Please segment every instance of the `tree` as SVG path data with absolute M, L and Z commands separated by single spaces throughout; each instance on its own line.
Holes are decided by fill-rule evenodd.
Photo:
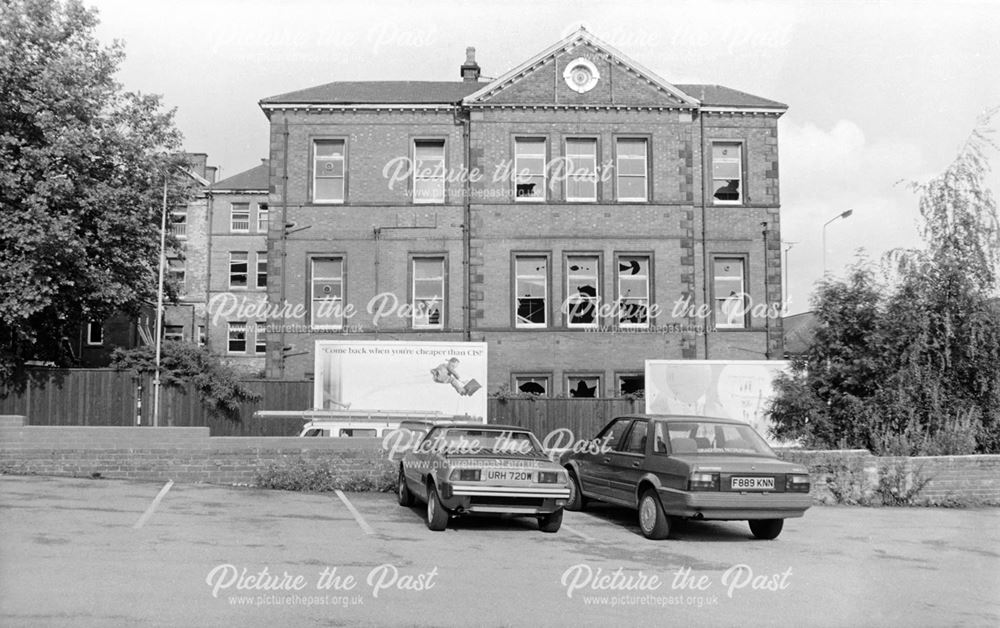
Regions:
M 859 263 L 845 282 L 829 279 L 822 281 L 813 300 L 820 326 L 806 355 L 793 363 L 791 373 L 776 380 L 777 394 L 771 408 L 778 436 L 803 439 L 808 445 L 865 447 L 880 453 L 907 455 L 911 454 L 1000 453 L 1000 301 L 997 297 L 998 262 L 1000 258 L 1000 225 L 995 199 L 983 180 L 989 171 L 988 151 L 996 148 L 988 125 L 997 108 L 984 114 L 956 158 L 941 175 L 924 184 L 910 184 L 920 195 L 921 232 L 926 244 L 922 250 L 894 250 L 884 258 L 885 281 L 877 283 L 869 264 Z
M 96 11 L 84 7 L 79 0 L 5 0 L 0 6 L 0 381 L 9 380 L 20 366 L 31 359 L 71 366 L 75 359 L 71 342 L 83 321 L 104 319 L 117 310 L 132 313 L 155 297 L 159 252 L 160 216 L 165 173 L 179 164 L 180 134 L 173 124 L 173 111 L 163 111 L 159 97 L 125 92 L 113 78 L 124 56 L 120 42 L 104 47 L 95 39 Z M 187 191 L 172 183 L 168 203 L 179 203 Z

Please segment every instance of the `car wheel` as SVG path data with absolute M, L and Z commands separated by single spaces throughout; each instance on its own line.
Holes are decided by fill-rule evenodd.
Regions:
M 569 471 L 569 482 L 570 494 L 565 509 L 572 511 L 579 511 L 583 510 L 586 504 L 586 499 L 582 493 L 579 481 L 574 471 Z
M 440 501 L 435 487 L 432 484 L 428 489 L 428 494 L 426 514 L 426 524 L 429 529 L 435 531 L 441 531 L 445 529 L 449 520 L 449 514 Z
M 664 512 L 657 493 L 652 489 L 647 489 L 640 498 L 638 514 L 640 529 L 646 538 L 657 540 L 667 538 L 670 533 L 670 520 Z
M 414 497 L 406 483 L 404 471 L 402 466 L 400 466 L 397 484 L 397 498 L 400 506 L 409 507 L 414 504 Z
M 750 520 L 748 523 L 754 538 L 765 540 L 772 540 L 779 536 L 783 528 L 783 519 L 766 519 L 764 520 Z
M 539 516 L 538 520 L 540 531 L 548 533 L 555 533 L 560 529 L 563 517 L 563 509 L 558 509 L 560 510 L 547 515 Z

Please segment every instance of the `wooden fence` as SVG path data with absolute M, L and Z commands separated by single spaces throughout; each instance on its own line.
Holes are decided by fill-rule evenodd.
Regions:
M 29 372 L 24 387 L 0 390 L 0 414 L 26 415 L 30 425 L 149 426 L 151 421 L 153 401 L 152 377 L 149 373 L 138 376 L 130 372 L 107 369 L 42 369 Z M 260 401 L 241 404 L 236 420 L 212 414 L 192 386 L 165 386 L 161 387 L 160 426 L 208 426 L 213 436 L 288 436 L 298 434 L 303 423 L 301 419 L 252 419 L 256 410 L 305 410 L 313 407 L 313 383 L 309 381 L 247 380 L 243 384 L 261 396 Z M 530 428 L 541 437 L 557 429 L 568 428 L 576 439 L 591 437 L 613 417 L 643 410 L 643 402 L 620 398 L 600 399 L 502 399 L 490 398 L 488 408 L 489 422 L 511 424 Z

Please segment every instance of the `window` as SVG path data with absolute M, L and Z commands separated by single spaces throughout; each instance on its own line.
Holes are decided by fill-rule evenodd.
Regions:
M 443 203 L 445 199 L 445 144 L 443 140 L 415 140 L 414 145 L 414 182 L 413 186 L 414 194 L 413 199 L 415 203 Z
M 164 340 L 177 341 L 181 342 L 185 340 L 184 327 L 181 325 L 164 325 Z
M 572 398 L 593 398 L 600 397 L 601 393 L 600 389 L 601 379 L 600 375 L 567 375 L 567 395 Z
M 228 353 L 246 353 L 247 341 L 246 337 L 247 329 L 246 322 L 238 322 L 230 321 L 228 324 Z
M 548 275 L 547 271 L 548 259 L 543 256 L 517 256 L 515 260 L 515 326 L 520 328 L 547 327 L 547 283 Z
M 255 322 L 255 354 L 262 354 L 266 353 L 266 322 Z
M 617 201 L 638 201 L 645 202 L 648 198 L 647 173 L 647 141 L 643 139 L 618 139 L 616 145 L 617 197 Z
M 206 329 L 206 325 L 197 325 L 197 343 L 199 347 L 205 346 L 207 342 Z
M 181 292 L 184 292 L 184 287 L 186 274 L 185 269 L 185 264 L 184 260 L 176 258 L 171 258 L 167 260 L 168 264 L 168 276 L 170 281 L 174 283 Z
M 171 212 L 170 231 L 172 234 L 178 238 L 183 239 L 187 237 L 187 212 L 186 208 L 181 210 L 175 210 Z
M 631 327 L 636 328 L 649 326 L 650 274 L 650 258 L 646 256 L 623 255 L 618 258 L 617 263 L 618 274 L 619 324 L 623 327 Z
M 625 396 L 638 394 L 644 392 L 645 387 L 644 374 L 640 373 L 622 373 L 617 375 L 618 391 L 619 396 Z
M 258 206 L 257 222 L 257 231 L 261 233 L 267 233 L 269 226 L 269 206 L 265 203 L 263 203 Z
M 343 301 L 343 258 L 337 257 L 328 258 L 313 258 L 311 265 L 311 322 L 314 327 L 323 328 L 338 328 L 342 327 Z
M 597 139 L 570 138 L 566 140 L 566 166 L 567 170 L 566 185 L 566 200 L 573 202 L 592 202 L 597 200 Z
M 412 258 L 412 288 L 413 302 L 412 325 L 415 328 L 442 329 L 444 324 L 443 317 L 445 289 L 445 261 L 443 257 Z
M 740 258 L 713 258 L 713 291 L 715 324 L 716 328 L 727 329 L 742 329 L 746 327 L 746 299 L 744 277 L 744 260 Z
M 313 183 L 313 202 L 320 202 L 343 203 L 345 198 L 345 142 L 341 140 L 319 140 L 314 142 Z
M 542 138 L 515 138 L 515 201 L 542 202 L 546 200 L 546 140 Z
M 605 447 L 609 449 L 618 449 L 625 434 L 631 422 L 631 419 L 624 417 L 616 420 L 599 434 L 597 438 L 605 443 Z
M 246 288 L 248 284 L 248 252 L 230 252 L 230 259 L 229 288 Z
M 256 284 L 257 288 L 267 288 L 267 251 L 258 251 L 256 255 Z
M 638 420 L 633 423 L 633 426 L 629 434 L 626 449 L 626 453 L 640 454 L 644 454 L 646 449 L 647 436 L 648 430 L 648 422 L 644 420 Z
M 566 322 L 568 327 L 595 327 L 597 323 L 597 311 L 600 301 L 599 281 L 600 265 L 600 258 L 594 255 L 580 256 L 567 256 L 566 265 Z
M 103 345 L 103 322 L 92 321 L 87 324 L 86 339 L 86 345 Z
M 250 222 L 250 212 L 249 203 L 231 203 L 231 223 L 230 227 L 232 232 L 245 233 L 249 232 Z
M 514 375 L 513 380 L 515 392 L 525 394 L 540 396 L 544 397 L 549 395 L 550 385 L 550 376 L 541 374 L 530 374 L 528 375 Z
M 732 142 L 717 142 L 712 144 L 712 184 L 714 204 L 737 204 L 742 202 L 742 171 L 741 144 Z

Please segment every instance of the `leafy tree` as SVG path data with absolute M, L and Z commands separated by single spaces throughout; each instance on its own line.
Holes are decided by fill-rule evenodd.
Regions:
M 1000 242 L 1000 222 L 994 197 L 983 181 L 989 170 L 988 151 L 997 147 L 990 137 L 989 123 L 996 110 L 985 113 L 953 163 L 939 176 L 926 183 L 910 185 L 921 194 L 919 205 L 925 249 L 892 251 L 884 260 L 888 278 L 879 285 L 869 265 L 861 261 L 844 282 L 827 278 L 821 282 L 813 301 L 820 326 L 806 355 L 793 363 L 791 374 L 779 377 L 772 412 L 778 436 L 803 439 L 808 445 L 865 447 L 877 452 L 902 455 L 1000 452 L 1000 300 L 996 299 Z
M 180 135 L 173 123 L 173 112 L 162 110 L 159 97 L 125 92 L 113 78 L 124 56 L 120 42 L 104 47 L 95 39 L 96 11 L 84 7 L 79 0 L 4 0 L 0 5 L 0 381 L 9 380 L 25 361 L 38 360 L 73 365 L 72 341 L 83 321 L 104 319 L 117 310 L 134 313 L 142 302 L 154 300 L 158 267 L 160 219 L 165 172 L 179 164 Z M 171 183 L 170 203 L 180 202 L 186 191 Z
M 211 412 L 235 420 L 239 419 L 240 403 L 259 400 L 260 396 L 242 384 L 236 371 L 224 363 L 204 347 L 200 347 L 191 343 L 175 341 L 163 341 L 161 348 L 161 385 L 179 387 L 190 382 L 199 391 L 202 401 Z M 122 370 L 132 370 L 138 372 L 152 372 L 155 368 L 155 349 L 149 345 L 130 349 L 117 348 L 112 355 L 112 367 Z

